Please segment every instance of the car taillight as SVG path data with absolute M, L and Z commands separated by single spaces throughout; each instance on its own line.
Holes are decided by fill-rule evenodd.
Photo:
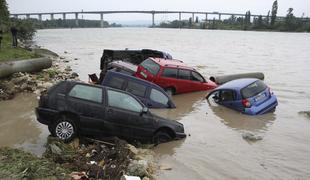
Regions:
M 242 100 L 242 105 L 247 108 L 251 107 L 251 104 L 249 100 L 245 99 Z

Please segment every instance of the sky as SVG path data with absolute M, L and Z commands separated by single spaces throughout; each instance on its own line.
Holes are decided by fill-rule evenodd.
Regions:
M 88 0 L 7 0 L 10 12 L 11 13 L 52 12 L 83 11 L 125 10 L 150 10 L 193 11 L 206 11 L 211 12 L 215 11 L 219 12 L 236 13 L 240 13 L 245 14 L 246 11 L 250 10 L 251 14 L 266 15 L 271 8 L 274 0 L 129 0 Z M 291 7 L 294 8 L 293 14 L 300 17 L 304 13 L 306 17 L 310 17 L 310 0 L 278 0 L 278 16 L 285 16 L 287 13 L 287 9 Z M 105 20 L 117 21 L 122 20 L 124 21 L 129 20 L 145 20 L 150 18 L 150 15 L 136 14 L 112 14 L 110 15 L 103 15 Z M 155 20 L 164 20 L 178 19 L 178 15 L 166 15 L 156 15 Z M 83 15 L 83 18 L 88 19 L 99 19 L 100 15 Z M 192 15 L 184 15 L 183 18 L 189 17 Z M 59 17 L 54 18 L 61 18 L 60 14 Z M 66 18 L 71 18 L 70 16 Z

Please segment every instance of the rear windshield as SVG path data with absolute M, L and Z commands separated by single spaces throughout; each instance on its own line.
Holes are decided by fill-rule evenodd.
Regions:
M 160 68 L 160 66 L 156 63 L 150 59 L 146 59 L 148 60 L 143 61 L 140 65 L 145 69 L 151 73 L 151 74 L 156 75 L 158 72 Z
M 252 97 L 258 94 L 267 88 L 267 87 L 262 81 L 258 80 L 251 84 L 241 90 L 241 94 L 243 98 L 247 98 Z

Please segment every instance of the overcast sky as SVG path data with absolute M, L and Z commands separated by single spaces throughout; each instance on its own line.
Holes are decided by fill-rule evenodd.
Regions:
M 7 0 L 8 5 L 11 13 L 43 12 L 51 12 L 81 11 L 82 9 L 85 11 L 114 10 L 170 10 L 201 11 L 207 11 L 211 12 L 215 11 L 233 13 L 244 13 L 248 10 L 250 10 L 252 14 L 259 14 L 266 15 L 270 9 L 274 0 L 126 0 L 114 0 L 110 1 L 106 0 Z M 278 0 L 278 15 L 285 16 L 288 8 L 290 7 L 295 8 L 293 12 L 295 16 L 301 16 L 303 12 L 306 16 L 310 17 L 310 0 Z M 105 19 L 110 20 L 114 20 L 149 19 L 148 15 L 125 15 L 116 14 L 112 15 L 105 15 Z M 171 18 L 177 18 L 177 15 L 172 16 L 164 15 L 157 15 L 157 20 L 165 20 Z M 96 17 L 84 15 L 87 17 L 92 18 L 99 18 L 98 14 Z

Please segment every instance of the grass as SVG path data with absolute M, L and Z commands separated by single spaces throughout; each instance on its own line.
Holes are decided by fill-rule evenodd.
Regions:
M 72 179 L 65 174 L 71 173 L 59 165 L 45 158 L 39 158 L 29 153 L 20 150 L 9 148 L 0 148 L 0 179 L 30 179 Z
M 25 59 L 36 58 L 40 56 L 36 54 L 35 53 L 19 47 L 15 48 L 12 47 L 12 38 L 10 34 L 7 33 L 3 35 L 3 40 L 2 38 L 0 53 L 0 62 L 14 60 L 20 60 Z

